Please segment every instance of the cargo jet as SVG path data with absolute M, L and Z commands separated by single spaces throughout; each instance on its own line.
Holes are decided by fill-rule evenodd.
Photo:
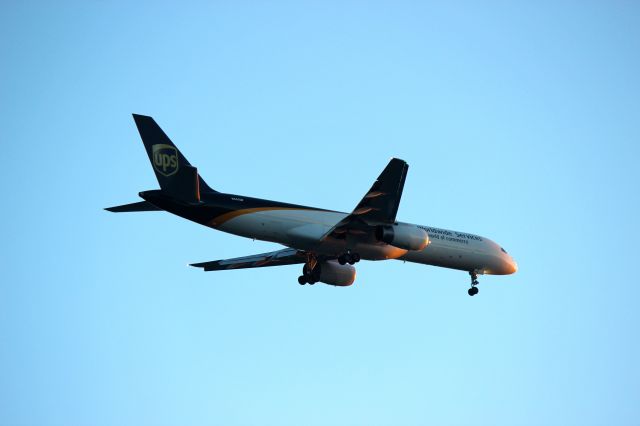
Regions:
M 465 271 L 469 273 L 471 281 L 468 293 L 471 297 L 478 293 L 478 274 L 506 275 L 517 272 L 517 264 L 506 251 L 490 239 L 473 234 L 396 221 L 396 217 L 409 165 L 405 161 L 395 158 L 391 160 L 351 213 L 341 212 L 218 192 L 209 186 L 151 117 L 133 114 L 133 117 L 160 186 L 159 190 L 142 191 L 138 194 L 144 201 L 108 208 L 112 212 L 165 211 L 214 229 L 248 238 L 279 243 L 287 248 L 271 252 L 243 257 L 197 263 L 190 265 L 209 271 L 301 264 L 303 270 L 297 281 L 302 285 L 320 282 L 335 286 L 350 286 L 355 281 L 356 271 L 353 265 L 362 260 L 375 261 L 393 259 Z

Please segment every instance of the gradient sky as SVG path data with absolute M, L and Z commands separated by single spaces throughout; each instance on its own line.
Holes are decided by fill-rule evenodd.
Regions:
M 428 2 L 128 2 L 5 2 L 0 5 L 0 120 L 2 208 L 0 214 L 0 425 L 8 425 L 637 425 L 640 421 L 640 374 L 638 249 L 640 122 L 640 5 L 634 1 Z M 462 272 L 400 262 L 361 262 L 354 287 L 298 286 L 299 266 L 204 274 L 187 263 L 271 251 L 280 246 L 219 233 L 165 213 L 111 214 L 101 208 L 138 200 L 137 192 L 158 187 L 131 117 L 132 112 L 153 116 L 214 189 L 349 212 L 393 155 L 411 164 L 399 213 L 400 220 L 481 234 L 502 244 L 520 264 L 517 275 L 481 277 L 478 297 L 467 296 L 468 276 Z

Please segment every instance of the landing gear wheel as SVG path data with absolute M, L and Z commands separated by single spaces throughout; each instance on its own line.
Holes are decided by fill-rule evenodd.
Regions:
M 468 291 L 469 296 L 473 296 L 478 294 L 480 290 L 476 287 L 479 283 L 477 273 L 474 271 L 470 271 L 469 274 L 471 278 L 471 287 Z
M 338 261 L 341 265 L 345 265 L 347 262 L 351 265 L 353 265 L 361 260 L 361 258 L 359 254 L 355 253 L 348 252 L 348 253 L 343 254 L 338 257 Z
M 320 281 L 320 274 L 321 266 L 319 262 L 315 261 L 313 264 L 305 263 L 302 269 L 302 275 L 298 277 L 298 282 L 302 285 L 306 284 L 313 285 Z

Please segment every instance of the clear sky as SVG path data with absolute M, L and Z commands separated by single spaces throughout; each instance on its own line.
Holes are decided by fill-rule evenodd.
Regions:
M 640 121 L 640 5 L 634 1 L 372 2 L 35 2 L 4 1 L 0 6 L 0 191 L 0 425 L 637 425 L 640 421 L 640 374 L 638 248 Z M 269 251 L 280 247 L 219 233 L 165 213 L 111 214 L 101 208 L 138 200 L 137 192 L 158 187 L 131 117 L 132 112 L 153 115 L 211 186 L 221 191 L 345 211 L 351 210 L 393 155 L 411 164 L 399 213 L 400 220 L 481 234 L 502 244 L 520 264 L 514 276 L 481 277 L 480 294 L 470 299 L 466 273 L 401 262 L 360 262 L 354 287 L 298 286 L 299 266 L 204 274 L 186 264 Z

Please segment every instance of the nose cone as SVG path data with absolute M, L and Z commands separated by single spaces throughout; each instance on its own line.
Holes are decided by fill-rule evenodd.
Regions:
M 513 274 L 518 271 L 518 266 L 514 259 L 511 256 L 503 254 L 502 256 L 496 257 L 492 267 L 486 273 L 497 275 L 508 275 Z

